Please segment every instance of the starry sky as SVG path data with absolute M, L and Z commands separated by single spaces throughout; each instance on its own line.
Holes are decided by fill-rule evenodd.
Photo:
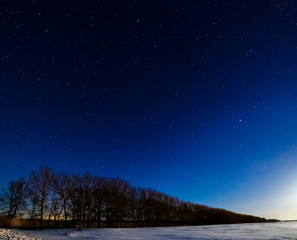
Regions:
M 202 1 L 188 0 L 89 0 L 53 0 L 49 1 L 33 0 L 0 0 L 0 187 L 4 187 L 9 181 L 49 165 L 54 171 L 82 174 L 88 172 L 96 175 L 121 178 L 136 186 L 153 188 L 184 200 L 270 218 L 297 219 L 297 3 L 293 1 L 223 0 Z

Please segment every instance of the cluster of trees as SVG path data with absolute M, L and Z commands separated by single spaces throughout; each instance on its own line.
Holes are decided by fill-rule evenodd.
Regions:
M 71 176 L 65 173 L 53 173 L 49 167 L 41 168 L 39 172 L 32 171 L 28 179 L 20 178 L 18 180 L 9 182 L 7 188 L 0 190 L 0 209 L 2 218 L 9 219 L 24 219 L 39 228 L 48 227 L 79 227 L 80 229 L 84 227 L 115 227 L 160 226 L 195 225 L 207 224 L 228 223 L 261 222 L 267 221 L 265 219 L 252 216 L 239 214 L 221 209 L 217 209 L 179 200 L 179 199 L 151 189 L 137 188 L 133 187 L 128 183 L 119 179 L 108 179 L 87 174 L 82 176 L 76 175 Z

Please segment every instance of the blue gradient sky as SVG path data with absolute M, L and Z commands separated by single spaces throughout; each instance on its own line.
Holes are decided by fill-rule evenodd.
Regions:
M 17 1 L 3 1 L 0 13 L 1 34 L 0 116 L 0 186 L 4 186 L 11 180 L 44 166 L 49 166 L 56 171 L 66 171 L 70 173 L 91 173 L 95 175 L 123 178 L 135 186 L 150 187 L 189 201 L 269 218 L 297 219 L 297 91 L 296 73 L 297 53 L 297 16 L 295 1 L 75 1 L 35 1 L 31 2 Z

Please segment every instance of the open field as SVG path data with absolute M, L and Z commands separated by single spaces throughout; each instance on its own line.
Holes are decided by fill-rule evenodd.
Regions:
M 147 240 L 180 240 L 184 239 L 199 240 L 209 239 L 216 240 L 242 240 L 247 239 L 260 240 L 268 240 L 297 239 L 297 222 L 281 222 L 277 223 L 244 224 L 223 225 L 201 226 L 179 227 L 149 228 L 121 228 L 113 229 L 109 228 L 99 229 L 87 229 L 81 232 L 74 229 L 52 230 L 32 231 L 10 230 L 0 229 L 0 240 L 4 240 L 8 239 L 15 240 L 27 240 L 31 239 L 36 240 L 42 240 L 46 239 L 51 240 L 64 240 L 71 239 L 76 240 L 80 239 L 97 240 L 130 240 L 134 239 Z

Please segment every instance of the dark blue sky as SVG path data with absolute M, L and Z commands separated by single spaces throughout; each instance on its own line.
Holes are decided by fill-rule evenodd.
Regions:
M 87 1 L 20 1 L 2 0 L 0 4 L 0 61 L 0 128 L 0 185 L 5 186 L 9 180 L 28 175 L 30 171 L 47 165 L 55 170 L 122 178 L 135 186 L 151 187 L 186 200 L 246 213 L 277 218 L 297 218 L 297 204 L 291 206 L 288 200 L 297 198 L 297 116 L 297 84 L 296 80 L 297 54 L 297 4 L 293 1 L 245 1 L 239 0 L 221 1 L 177 1 L 173 0 Z

